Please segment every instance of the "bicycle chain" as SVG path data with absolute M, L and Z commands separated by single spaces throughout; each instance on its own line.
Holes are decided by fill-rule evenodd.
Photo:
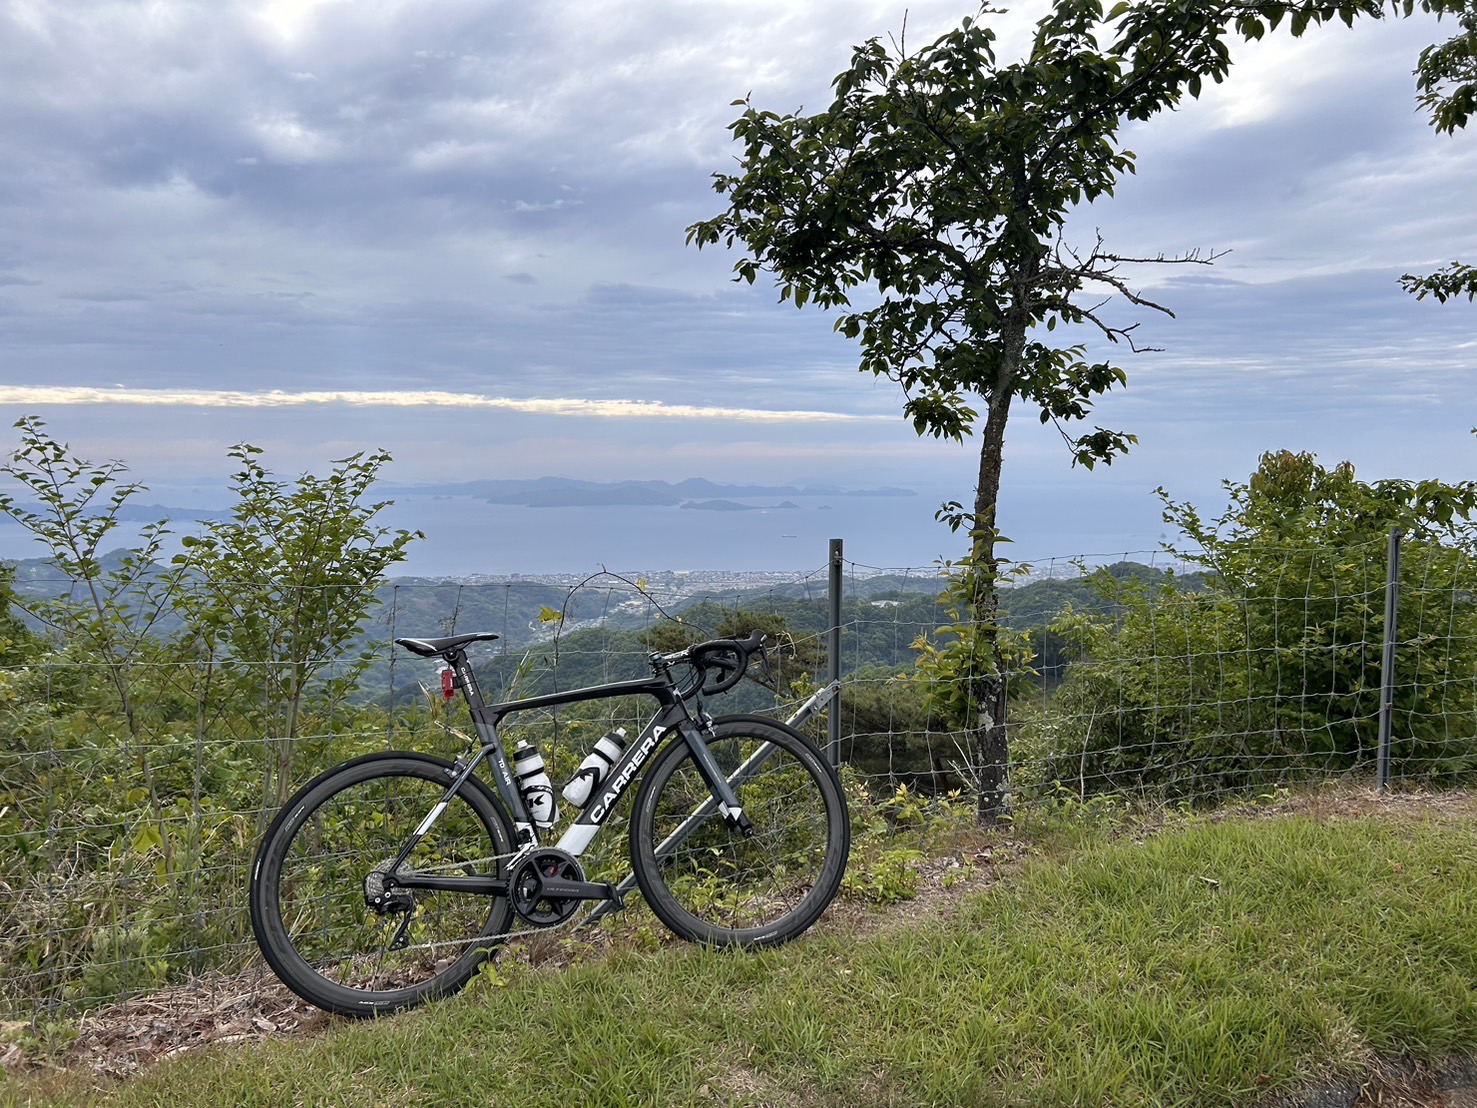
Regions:
M 510 930 L 494 936 L 483 936 L 420 943 L 404 948 L 410 950 L 432 950 L 454 946 L 464 947 L 482 942 L 501 944 L 524 936 L 549 934 L 578 927 L 605 901 L 588 901 L 588 907 L 579 908 L 568 918 L 558 923 L 545 926 L 531 926 Z M 465 866 L 508 859 L 510 868 L 517 860 L 540 848 L 525 848 L 513 853 L 435 867 L 420 871 L 428 873 L 462 871 Z M 514 919 L 524 923 L 514 910 Z

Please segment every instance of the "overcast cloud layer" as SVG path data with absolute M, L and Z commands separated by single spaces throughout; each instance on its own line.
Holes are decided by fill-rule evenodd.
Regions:
M 367 447 L 389 447 L 399 482 L 506 476 L 815 478 L 971 491 L 972 451 L 916 440 L 900 418 L 896 388 L 863 377 L 824 314 L 775 304 L 772 290 L 733 285 L 728 255 L 684 247 L 683 228 L 717 209 L 709 175 L 731 165 L 730 101 L 749 93 L 762 108 L 821 107 L 854 42 L 900 29 L 904 5 L 878 2 L 490 2 L 486 0 L 67 3 L 0 0 L 0 368 L 0 414 L 38 413 L 85 455 L 124 458 L 145 481 L 226 473 L 225 447 L 249 439 L 286 473 Z M 1477 419 L 1477 308 L 1414 302 L 1397 288 L 1398 275 L 1477 255 L 1477 132 L 1438 138 L 1414 110 L 1410 70 L 1420 46 L 1443 33 L 1428 19 L 1336 29 L 1241 48 L 1228 85 L 1130 132 L 1141 168 L 1112 201 L 1076 215 L 1072 230 L 1128 253 L 1230 250 L 1213 268 L 1145 270 L 1138 278 L 1178 315 L 1143 323 L 1159 353 L 1127 358 L 1131 389 L 1101 405 L 1100 422 L 1139 433 L 1140 450 L 1107 473 L 1071 472 L 1060 442 L 1021 419 L 1007 449 L 1006 530 L 1095 550 L 1098 535 L 1157 537 L 1156 484 L 1208 498 L 1222 477 L 1244 477 L 1262 451 L 1286 446 L 1354 460 L 1366 476 L 1470 477 Z M 971 11 L 966 3 L 909 2 L 909 39 L 928 39 Z M 1005 58 L 1045 7 L 1037 0 L 998 17 Z M 1037 525 L 1070 517 L 1074 532 Z

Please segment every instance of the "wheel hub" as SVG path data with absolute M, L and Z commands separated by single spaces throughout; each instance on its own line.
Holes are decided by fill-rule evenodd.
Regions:
M 387 879 L 393 864 L 393 859 L 387 859 L 375 867 L 366 875 L 364 883 L 364 896 L 366 905 L 381 915 L 409 911 L 414 907 L 414 898 L 412 892 L 394 887 Z

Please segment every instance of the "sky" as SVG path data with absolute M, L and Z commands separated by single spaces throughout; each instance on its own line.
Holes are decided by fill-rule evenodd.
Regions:
M 902 417 L 898 387 L 856 371 L 857 348 L 833 333 L 827 313 L 778 303 L 773 287 L 732 282 L 733 253 L 685 246 L 685 227 L 720 210 L 711 175 L 734 168 L 735 98 L 777 111 L 818 110 L 855 43 L 900 31 L 923 43 L 975 11 L 967 2 L 862 0 L 198 0 L 0 0 L 0 419 L 37 414 L 82 457 L 123 459 L 158 504 L 219 505 L 234 442 L 255 443 L 277 473 L 325 472 L 333 458 L 384 447 L 402 523 L 414 527 L 418 484 L 536 476 L 903 486 L 920 494 L 907 515 L 861 521 L 847 554 L 863 562 L 924 564 L 959 545 L 928 517 L 939 499 L 972 497 L 978 447 L 918 438 Z M 1222 479 L 1244 479 L 1268 449 L 1313 450 L 1325 463 L 1352 460 L 1363 477 L 1470 479 L 1477 445 L 1477 305 L 1413 300 L 1397 277 L 1477 255 L 1477 130 L 1438 137 L 1415 107 L 1411 71 L 1420 47 L 1446 34 L 1420 16 L 1237 45 L 1231 79 L 1178 110 L 1125 131 L 1139 167 L 1112 199 L 1071 214 L 1067 240 L 1135 254 L 1228 251 L 1211 267 L 1142 269 L 1133 278 L 1176 318 L 1113 311 L 1160 352 L 1121 356 L 1130 386 L 1099 404 L 1093 422 L 1138 434 L 1139 446 L 1110 468 L 1074 469 L 1061 439 L 1021 411 L 1007 440 L 1000 526 L 1029 558 L 1151 549 L 1166 536 L 1154 488 L 1215 510 Z M 612 512 L 576 549 L 551 528 L 546 557 L 535 538 L 483 555 L 489 573 L 598 562 L 605 547 L 658 566 L 661 536 L 640 544 Z M 1011 59 L 1046 5 L 1035 0 L 988 17 Z M 470 538 L 430 527 L 418 568 L 451 566 L 447 546 Z M 685 561 L 739 569 L 733 553 L 693 542 Z

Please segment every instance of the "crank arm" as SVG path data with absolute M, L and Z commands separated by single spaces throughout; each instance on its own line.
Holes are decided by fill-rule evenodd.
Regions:
M 541 878 L 539 897 L 543 898 L 556 899 L 607 900 L 617 899 L 617 891 L 611 884 L 604 882 L 571 881 L 550 877 Z

